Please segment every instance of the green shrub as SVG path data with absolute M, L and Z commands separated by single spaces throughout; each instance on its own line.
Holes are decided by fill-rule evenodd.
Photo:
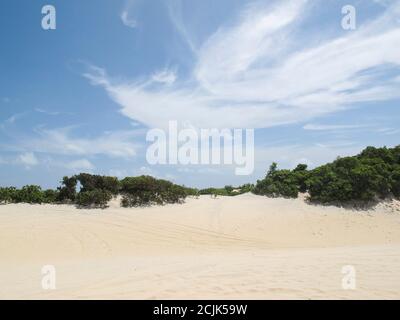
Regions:
M 298 179 L 296 173 L 289 170 L 277 170 L 277 164 L 273 163 L 270 168 L 264 180 L 258 180 L 253 192 L 259 195 L 265 195 L 271 197 L 280 197 L 297 198 L 299 190 Z
M 400 199 L 400 165 L 395 165 L 393 168 L 390 179 L 391 183 L 390 189 L 392 194 L 398 199 Z
M 171 184 L 171 185 L 164 189 L 161 193 L 161 197 L 162 203 L 171 203 L 169 204 L 178 203 L 182 203 L 186 197 L 188 195 L 187 194 L 184 187 L 175 184 Z
M 377 148 L 369 146 L 364 149 L 357 157 L 359 159 L 379 159 L 383 161 L 384 163 L 389 164 L 394 164 L 396 160 L 396 149 L 396 148 L 400 148 L 398 147 L 391 149 L 389 149 L 385 147 L 381 148 Z M 397 160 L 399 160 L 398 156 Z
M 187 192 L 184 187 L 173 184 L 172 182 L 160 179 L 156 179 L 150 176 L 140 176 L 138 177 L 127 177 L 120 181 L 120 192 L 122 195 L 121 205 L 124 207 L 131 207 L 149 205 L 157 204 L 160 205 L 167 203 L 180 203 L 186 198 Z
M 64 176 L 61 182 L 62 186 L 58 188 L 59 193 L 58 194 L 58 201 L 63 202 L 74 202 L 76 197 L 76 193 L 77 179 L 75 176 L 70 177 Z
M 222 196 L 227 196 L 229 195 L 228 191 L 224 188 L 211 188 L 213 187 L 209 188 L 201 189 L 199 192 L 200 195 L 205 195 Z
M 35 203 L 74 203 L 79 207 L 105 207 L 112 196 L 122 194 L 122 199 L 121 204 L 128 207 L 158 204 L 160 205 L 170 203 L 181 203 L 189 195 L 198 195 L 198 190 L 193 188 L 188 188 L 174 184 L 168 180 L 156 179 L 150 176 L 130 177 L 126 178 L 121 181 L 114 177 L 87 174 L 83 173 L 70 177 L 64 176 L 61 182 L 61 186 L 54 190 L 49 189 L 44 191 L 38 186 L 26 186 L 21 189 L 9 188 L 0 188 L 0 203 L 16 203 L 20 202 Z M 81 188 L 78 193 L 76 189 L 79 181 Z
M 362 201 L 367 202 L 387 197 L 391 191 L 391 168 L 389 164 L 385 163 L 381 156 L 377 158 L 371 158 L 371 150 L 365 153 L 363 151 L 364 157 L 350 157 L 340 158 L 332 163 L 313 170 L 307 182 L 311 201 L 316 201 L 324 203 L 335 202 Z M 391 158 L 385 156 L 388 161 Z
M 57 203 L 59 198 L 59 192 L 56 190 L 50 189 L 46 189 L 48 190 L 43 191 L 43 202 L 52 204 L 53 203 Z
M 231 192 L 235 189 L 230 185 L 225 186 L 224 188 L 228 194 L 233 193 Z
M 76 180 L 80 182 L 81 186 L 81 192 L 91 191 L 96 190 L 102 190 L 107 191 L 114 195 L 117 195 L 119 191 L 119 183 L 118 178 L 114 177 L 95 175 L 85 173 L 81 173 L 75 176 Z
M 236 187 L 230 186 L 231 185 L 226 186 L 223 188 L 207 188 L 199 190 L 198 193 L 200 195 L 224 196 L 236 196 L 247 192 L 251 192 L 253 190 L 254 186 L 253 184 L 244 184 L 244 185 Z
M 101 208 L 105 208 L 106 207 L 108 202 L 112 199 L 112 193 L 108 191 L 95 189 L 97 190 L 86 191 L 82 192 L 79 192 L 76 198 L 76 204 L 81 207 Z
M 240 194 L 251 192 L 253 191 L 254 187 L 254 185 L 249 183 L 238 187 L 239 190 L 240 188 Z
M 189 196 L 197 196 L 195 197 L 199 196 L 199 190 L 195 188 L 192 188 L 184 187 L 186 195 Z
M 160 200 L 157 195 L 160 191 L 160 189 L 157 185 L 157 179 L 149 176 L 142 176 L 138 177 L 127 177 L 120 181 L 121 193 L 123 195 L 121 204 L 125 207 L 130 207 L 146 205 L 155 204 L 163 204 Z
M 297 197 L 297 192 L 308 192 L 310 200 L 314 202 L 329 203 L 343 203 L 352 201 L 363 202 L 368 202 L 375 201 L 386 198 L 392 195 L 398 198 L 400 197 L 400 146 L 393 148 L 380 148 L 368 147 L 362 151 L 358 156 L 339 158 L 331 163 L 318 167 L 311 171 L 307 170 L 307 166 L 303 164 L 299 164 L 294 170 L 277 170 L 276 162 L 272 164 L 266 176 L 263 180 L 259 180 L 254 188 L 253 193 L 275 197 L 279 196 L 290 197 Z
M 16 191 L 17 193 L 17 189 L 14 187 L 1 187 L 0 190 L 0 203 L 4 203 L 5 204 L 14 202 L 15 196 Z
M 32 185 L 29 185 L 22 187 L 22 189 L 16 190 L 13 195 L 13 202 L 18 203 L 23 203 L 40 204 L 44 202 L 44 195 L 42 191 L 40 186 Z
M 333 201 L 348 201 L 351 197 L 350 193 L 352 188 L 350 182 L 346 179 L 342 179 L 332 170 L 330 166 L 326 165 L 318 168 L 313 171 L 307 183 L 311 201 L 315 201 L 325 203 Z
M 305 164 L 298 164 L 296 168 L 293 171 L 294 174 L 296 178 L 296 182 L 298 187 L 299 192 L 305 193 L 307 190 L 307 181 L 310 175 L 310 173 L 307 169 L 307 165 Z

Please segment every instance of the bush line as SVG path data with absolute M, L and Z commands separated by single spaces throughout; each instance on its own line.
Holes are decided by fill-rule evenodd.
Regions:
M 299 193 L 308 193 L 309 202 L 328 204 L 344 204 L 352 202 L 370 203 L 393 197 L 400 200 L 400 145 L 393 148 L 382 148 L 368 147 L 356 156 L 338 158 L 334 161 L 308 171 L 307 164 L 300 164 L 293 170 L 284 169 L 279 171 L 275 162 L 271 165 L 264 179 L 258 180 L 256 184 L 246 184 L 238 187 L 226 186 L 222 188 L 214 188 L 198 189 L 177 185 L 169 181 L 148 176 L 129 177 L 119 180 L 115 177 L 104 176 L 82 173 L 70 177 L 64 176 L 57 190 L 42 190 L 40 186 L 30 185 L 17 189 L 13 187 L 0 187 L 0 203 L 59 203 L 74 204 L 80 207 L 86 207 L 105 208 L 110 200 L 117 195 L 121 195 L 121 207 L 132 207 L 181 203 L 189 196 L 209 195 L 214 196 L 234 196 L 248 192 L 269 197 L 278 197 L 297 198 Z M 78 182 L 81 188 L 77 192 Z

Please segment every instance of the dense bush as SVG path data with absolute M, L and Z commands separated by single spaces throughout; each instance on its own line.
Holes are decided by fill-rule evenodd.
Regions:
M 191 188 L 183 186 L 184 190 L 185 190 L 186 196 L 195 196 L 195 197 L 199 196 L 199 190 L 195 188 Z
M 228 185 L 223 188 L 208 188 L 202 189 L 198 191 L 199 195 L 203 195 L 224 196 L 235 196 L 252 191 L 254 187 L 254 185 L 250 184 L 244 184 L 244 185 L 236 187 L 235 187 Z
M 313 170 L 307 182 L 309 189 L 310 200 L 324 203 L 333 202 L 363 201 L 366 202 L 385 198 L 391 194 L 393 188 L 396 184 L 396 177 L 392 172 L 392 166 L 384 161 L 391 161 L 390 153 L 376 151 L 374 154 L 370 148 L 367 152 L 363 151 L 359 156 L 340 158 L 332 163 L 320 167 Z M 381 156 L 374 158 L 371 157 L 372 154 Z
M 238 193 L 242 194 L 245 193 L 252 192 L 254 188 L 254 185 L 249 183 L 247 184 L 245 184 L 238 187 L 238 189 L 241 191 Z
M 177 185 L 167 180 L 157 179 L 150 176 L 130 177 L 126 178 L 121 181 L 114 177 L 87 174 L 83 173 L 70 177 L 64 176 L 61 182 L 61 186 L 54 190 L 49 189 L 44 191 L 38 186 L 26 186 L 21 189 L 17 189 L 12 187 L 6 188 L 0 188 L 0 203 L 17 203 L 21 202 L 32 203 L 71 203 L 75 204 L 79 207 L 104 208 L 114 195 L 122 194 L 122 199 L 121 204 L 127 207 L 159 204 L 176 203 L 180 203 L 189 195 L 198 195 L 198 190 Z M 77 191 L 78 181 L 81 188 Z
M 187 191 L 184 187 L 176 185 L 168 181 L 154 178 L 150 176 L 140 176 L 138 177 L 127 177 L 120 181 L 120 192 L 122 195 L 121 205 L 124 207 L 130 207 L 148 205 L 157 204 L 161 205 L 167 203 L 180 203 L 187 197 Z
M 19 203 L 24 202 L 22 203 L 40 204 L 44 202 L 45 198 L 40 186 L 32 185 L 29 185 L 22 187 L 22 189 L 17 190 L 14 192 L 12 202 Z
M 258 180 L 253 192 L 256 194 L 269 196 L 270 197 L 283 197 L 296 198 L 300 189 L 298 180 L 296 172 L 288 170 L 277 170 L 277 164 L 273 163 L 270 168 L 266 176 L 263 180 Z
M 17 189 L 13 187 L 0 188 L 0 203 L 39 203 L 37 204 L 44 203 L 53 203 L 57 201 L 58 195 L 58 191 L 49 189 L 48 190 L 42 191 L 40 186 L 29 185 L 24 187 L 21 189 Z
M 71 202 L 75 201 L 76 193 L 77 181 L 78 183 L 76 176 L 69 177 L 65 176 L 64 176 L 61 182 L 61 187 L 58 188 L 58 201 L 63 202 Z
M 398 164 L 393 166 L 393 170 L 392 170 L 390 178 L 391 184 L 391 191 L 395 197 L 400 199 L 400 165 Z
M 296 183 L 298 187 L 298 191 L 303 193 L 307 191 L 307 180 L 308 180 L 310 176 L 310 172 L 307 169 L 307 165 L 305 164 L 298 164 L 296 168 L 293 170 L 294 176 L 295 174 Z
M 77 196 L 76 197 L 76 204 L 81 207 L 101 208 L 105 208 L 106 207 L 108 202 L 112 199 L 112 195 L 113 196 L 111 192 L 104 190 L 96 189 L 94 190 L 79 192 Z
M 114 195 L 117 195 L 119 191 L 119 180 L 115 177 L 104 176 L 87 174 L 88 173 L 81 173 L 75 176 L 76 180 L 80 182 L 81 186 L 81 192 L 91 191 L 96 190 L 102 190 L 107 191 Z
M 161 195 L 161 199 L 162 199 L 164 203 L 171 203 L 169 204 L 178 203 L 182 203 L 186 197 L 187 195 L 185 188 L 181 186 L 174 184 L 171 183 L 171 185 L 162 191 Z
M 380 148 L 368 147 L 356 156 L 340 158 L 330 163 L 308 171 L 306 164 L 300 164 L 293 170 L 278 170 L 276 162 L 272 164 L 264 179 L 258 180 L 256 185 L 248 184 L 237 187 L 228 185 L 223 188 L 208 188 L 200 190 L 177 185 L 169 181 L 155 178 L 150 176 L 128 177 L 120 181 L 114 177 L 95 175 L 84 173 L 70 177 L 63 177 L 60 187 L 55 190 L 48 189 L 43 191 L 39 186 L 29 185 L 19 189 L 12 187 L 0 188 L 0 203 L 74 203 L 81 207 L 105 207 L 112 196 L 122 195 L 121 205 L 125 207 L 131 207 L 158 204 L 181 203 L 187 196 L 208 195 L 233 196 L 252 191 L 256 194 L 274 197 L 286 197 L 293 198 L 297 197 L 299 192 L 308 192 L 310 201 L 324 203 L 343 203 L 353 201 L 369 202 L 393 196 L 400 199 L 400 146 L 393 148 Z M 79 181 L 81 188 L 78 193 L 77 186 Z
M 59 196 L 59 192 L 56 190 L 50 189 L 46 189 L 48 190 L 43 191 L 43 202 L 48 203 L 54 203 L 58 202 Z
M 209 187 L 211 188 L 207 188 L 199 190 L 199 194 L 202 195 L 206 195 L 223 196 L 227 196 L 229 195 L 228 191 L 224 188 L 217 188 Z
M 1 187 L 0 190 L 0 203 L 7 204 L 5 203 L 10 203 L 14 202 L 15 194 L 17 191 L 18 190 L 14 187 Z
M 344 203 L 352 201 L 368 202 L 386 198 L 392 196 L 400 198 L 400 146 L 393 148 L 380 148 L 368 147 L 362 151 L 358 156 L 339 158 L 331 163 L 318 167 L 311 171 L 307 170 L 307 166 L 303 164 L 299 164 L 294 170 L 277 170 L 277 164 L 273 163 L 264 179 L 258 181 L 254 189 L 254 193 L 274 197 L 280 196 L 287 197 L 297 197 L 298 192 L 308 192 L 310 200 L 314 202 L 329 203 Z

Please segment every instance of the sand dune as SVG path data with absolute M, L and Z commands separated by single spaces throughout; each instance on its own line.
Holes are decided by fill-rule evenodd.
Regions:
M 75 298 L 82 299 L 125 298 L 130 299 L 219 298 L 223 299 L 240 298 L 270 299 L 285 298 L 291 299 L 400 298 L 400 205 L 396 202 L 384 204 L 368 211 L 354 211 L 333 207 L 308 206 L 303 200 L 272 199 L 246 194 L 241 196 L 212 199 L 208 196 L 187 200 L 185 204 L 159 207 L 123 209 L 114 201 L 107 210 L 80 210 L 64 205 L 29 205 L 21 204 L 0 206 L 0 298 L 34 299 Z M 41 285 L 42 278 L 41 269 L 43 265 L 53 265 L 56 269 L 56 290 L 44 290 Z M 356 272 L 356 289 L 344 290 L 342 286 L 342 268 L 345 264 L 353 266 Z

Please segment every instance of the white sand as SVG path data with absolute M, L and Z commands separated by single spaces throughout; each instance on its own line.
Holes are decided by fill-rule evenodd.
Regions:
M 107 210 L 78 210 L 71 206 L 35 205 L 0 205 L 0 299 L 92 298 L 163 299 L 187 298 L 230 299 L 236 298 L 275 299 L 279 298 L 300 299 L 384 298 L 400 299 L 400 205 L 396 202 L 379 206 L 373 210 L 357 212 L 333 207 L 310 206 L 301 200 L 270 199 L 249 194 L 233 197 L 188 199 L 185 204 L 160 207 L 123 209 L 114 202 Z M 41 286 L 43 265 L 54 265 L 56 269 L 56 290 L 44 290 Z M 341 269 L 345 264 L 354 266 L 356 273 L 356 290 L 343 290 Z

